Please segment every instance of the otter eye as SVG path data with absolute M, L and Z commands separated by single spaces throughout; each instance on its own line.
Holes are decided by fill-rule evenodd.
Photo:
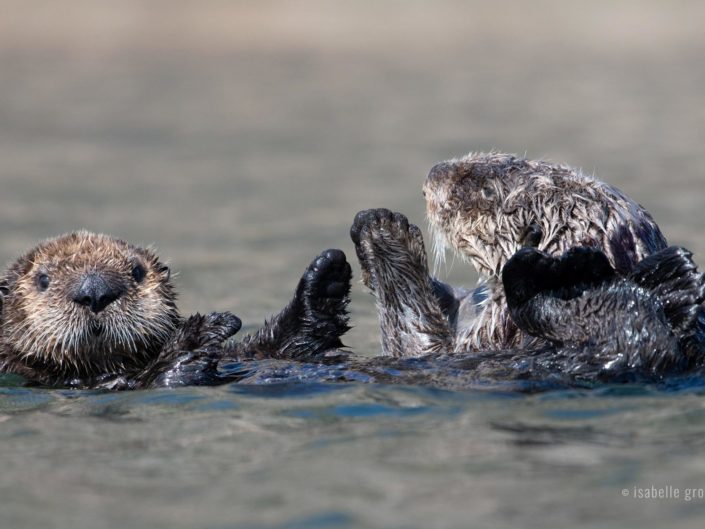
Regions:
M 489 185 L 485 185 L 481 190 L 481 194 L 484 199 L 489 200 L 493 199 L 495 196 L 495 191 L 493 187 Z
M 44 274 L 39 274 L 36 279 L 37 289 L 42 292 L 48 289 L 50 283 L 50 279 L 48 275 Z
M 141 283 L 145 277 L 146 275 L 146 271 L 144 267 L 140 264 L 135 264 L 132 270 L 132 276 L 137 283 Z

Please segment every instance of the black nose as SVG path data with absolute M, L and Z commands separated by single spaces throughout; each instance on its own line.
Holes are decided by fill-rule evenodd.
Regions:
M 124 286 L 113 280 L 113 281 L 98 273 L 90 273 L 83 276 L 81 283 L 72 300 L 80 305 L 89 307 L 91 311 L 97 314 L 103 310 L 111 303 L 119 298 L 125 291 Z

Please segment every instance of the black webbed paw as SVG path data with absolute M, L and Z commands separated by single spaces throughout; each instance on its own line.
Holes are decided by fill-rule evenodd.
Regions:
M 320 254 L 310 263 L 299 282 L 293 300 L 278 314 L 269 320 L 254 335 L 246 337 L 242 342 L 225 351 L 231 359 L 244 360 L 272 358 L 304 360 L 319 360 L 321 356 L 343 346 L 340 337 L 349 329 L 347 309 L 352 271 L 342 250 L 330 249 Z
M 347 307 L 351 285 L 352 271 L 344 253 L 337 249 L 328 249 L 313 260 L 302 277 L 296 292 L 295 304 L 299 306 L 298 321 L 299 330 L 305 341 L 310 340 L 310 345 L 315 345 L 316 351 L 343 346 L 339 339 L 349 328 L 348 323 Z
M 522 248 L 508 261 L 502 271 L 502 279 L 509 308 L 512 309 L 525 303 L 537 295 L 544 293 L 563 299 L 569 299 L 579 296 L 585 291 L 615 278 L 616 273 L 602 251 L 590 248 L 575 247 L 571 249 L 557 259 L 534 248 Z
M 349 293 L 352 274 L 351 268 L 344 253 L 337 249 L 329 249 L 322 253 L 311 263 L 301 279 L 297 292 L 301 300 L 308 310 L 333 314 L 339 312 L 339 304 L 345 300 Z
M 502 280 L 508 305 L 510 309 L 523 304 L 540 293 L 547 290 L 553 280 L 551 276 L 554 259 L 544 253 L 533 248 L 522 248 L 511 257 L 502 270 Z

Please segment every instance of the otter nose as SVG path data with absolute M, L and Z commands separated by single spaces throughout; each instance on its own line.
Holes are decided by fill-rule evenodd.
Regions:
M 103 310 L 111 303 L 119 298 L 124 292 L 124 287 L 109 280 L 100 274 L 94 273 L 89 273 L 83 277 L 79 287 L 72 300 L 82 306 L 90 307 L 91 311 L 97 314 Z
M 427 186 L 440 184 L 447 179 L 450 174 L 454 172 L 455 168 L 454 164 L 449 162 L 439 162 L 431 168 L 427 177 L 426 182 Z

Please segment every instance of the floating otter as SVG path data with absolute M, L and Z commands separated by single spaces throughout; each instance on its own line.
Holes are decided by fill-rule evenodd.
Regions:
M 614 187 L 566 166 L 522 159 L 506 154 L 471 154 L 461 159 L 439 163 L 431 169 L 423 188 L 437 255 L 441 256 L 445 247 L 450 247 L 463 259 L 471 262 L 478 272 L 489 299 L 468 327 L 460 329 L 456 344 L 458 348 L 492 348 L 521 345 L 524 337 L 508 318 L 500 276 L 502 268 L 513 254 L 528 243 L 553 256 L 559 256 L 572 247 L 584 246 L 602 250 L 618 273 L 626 274 L 643 258 L 668 246 L 659 228 L 647 211 Z
M 569 330 L 571 322 L 589 334 L 611 317 L 605 306 L 591 323 L 580 324 L 591 295 L 594 302 L 609 296 L 604 284 L 621 293 L 609 299 L 619 305 L 652 307 L 653 321 L 666 318 L 662 332 L 673 334 L 696 357 L 702 317 L 702 280 L 687 252 L 680 250 L 676 259 L 668 253 L 666 241 L 648 212 L 615 188 L 567 167 L 525 160 L 503 154 L 471 154 L 464 158 L 438 164 L 431 171 L 424 186 L 428 215 L 434 234 L 434 242 L 439 256 L 448 245 L 477 268 L 482 283 L 472 291 L 446 285 L 430 276 L 421 231 L 400 214 L 383 209 L 363 211 L 358 214 L 350 231 L 362 269 L 363 281 L 376 297 L 382 332 L 383 352 L 396 357 L 492 350 L 511 350 L 536 351 L 556 341 L 551 338 Z M 587 247 L 552 268 L 567 271 L 579 264 L 585 269 L 599 262 L 606 267 L 596 283 L 565 273 L 561 284 L 548 284 L 540 296 L 524 307 L 510 311 L 501 274 L 510 259 L 524 247 L 532 247 L 542 259 L 527 260 L 528 253 L 518 255 L 513 264 L 522 263 L 506 277 L 511 282 L 523 270 L 531 280 L 542 277 L 548 262 L 574 247 Z M 559 312 L 566 322 L 562 329 L 555 318 L 539 332 L 532 332 L 532 316 L 545 309 L 549 299 L 559 298 L 569 291 L 581 302 L 564 305 Z M 662 309 L 676 299 L 697 316 L 669 321 Z M 640 283 L 634 268 L 643 261 L 642 269 L 658 263 L 660 272 L 650 279 L 649 289 Z M 677 277 L 670 282 L 667 270 L 687 275 L 690 289 L 679 289 Z M 665 360 L 663 365 L 656 360 L 643 362 L 651 366 L 692 364 Z M 575 346 L 589 345 L 600 336 L 584 340 L 567 340 Z M 559 354 L 569 359 L 562 366 L 568 370 L 575 362 L 564 350 Z M 620 313 L 629 319 L 628 309 Z M 651 289 L 653 296 L 642 293 Z
M 238 343 L 223 343 L 240 329 L 241 321 L 230 313 L 198 314 L 185 319 L 178 314 L 169 269 L 151 251 L 108 236 L 81 231 L 45 241 L 12 264 L 0 281 L 0 372 L 18 373 L 30 382 L 48 386 L 132 388 L 227 382 L 219 376 L 218 363 L 224 360 L 267 358 L 305 359 L 318 357 L 343 346 L 339 338 L 348 330 L 347 306 L 351 271 L 343 252 L 329 249 L 315 259 L 302 277 L 291 303 L 257 332 Z

